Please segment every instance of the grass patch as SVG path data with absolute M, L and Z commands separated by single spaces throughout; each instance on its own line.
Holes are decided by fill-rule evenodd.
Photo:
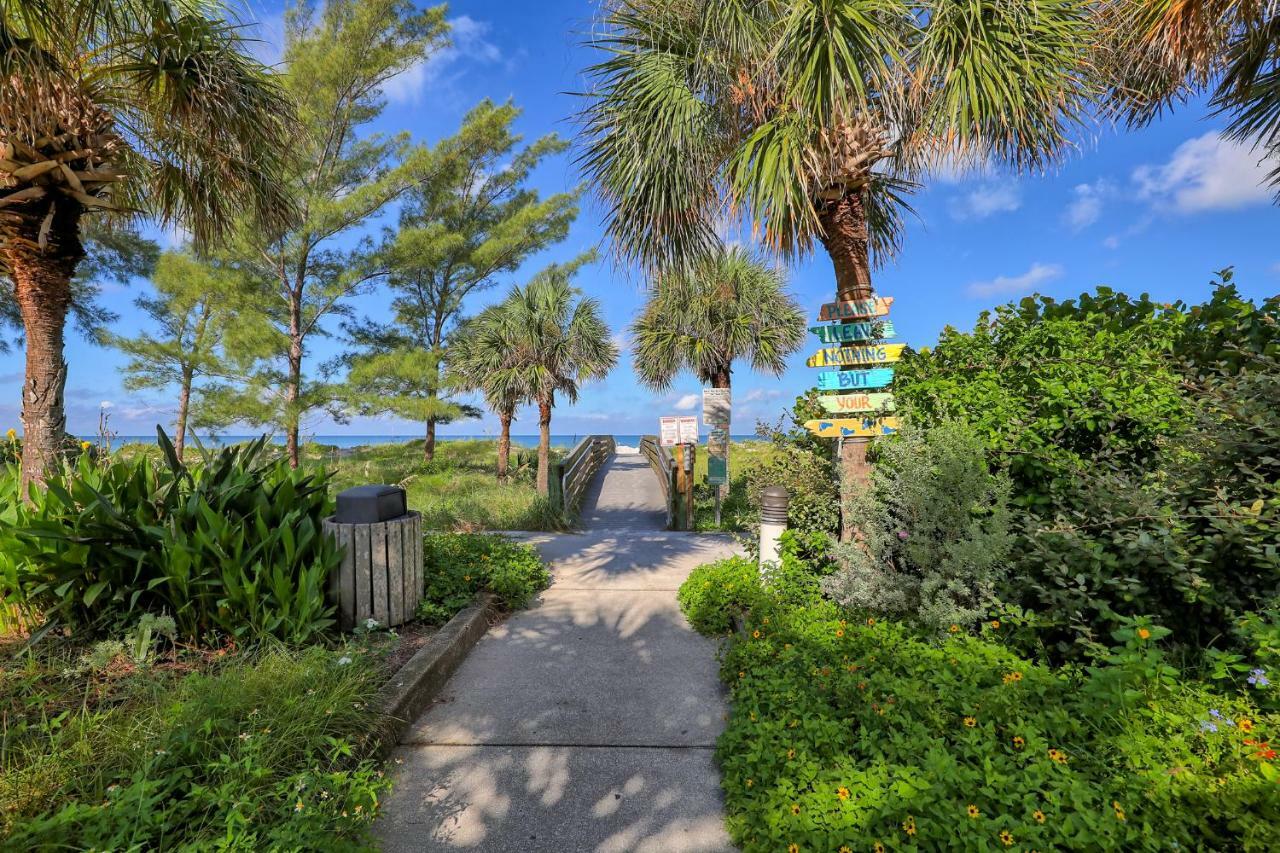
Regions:
M 721 531 L 739 532 L 749 530 L 758 519 L 758 507 L 752 501 L 748 472 L 769 464 L 781 454 L 775 443 L 763 440 L 731 442 L 729 454 L 729 468 L 730 482 L 727 498 L 722 502 L 720 526 L 716 526 L 714 510 L 715 488 L 706 484 L 708 457 L 705 446 L 700 446 L 695 461 L 695 529 L 702 532 Z
M 353 644 L 335 650 L 313 647 L 293 652 L 273 643 L 249 654 L 230 650 L 172 653 L 165 660 L 141 668 L 119 658 L 87 677 L 71 669 L 76 651 L 43 649 L 7 663 L 0 673 L 0 848 L 28 850 L 77 849 L 362 849 L 368 846 L 367 831 L 386 783 L 373 763 L 363 759 L 382 721 L 369 703 L 385 675 L 377 655 Z
M 339 455 L 316 448 L 308 448 L 308 458 L 328 464 L 335 469 L 334 492 L 357 485 L 376 483 L 398 485 L 406 489 L 409 508 L 422 513 L 426 529 L 470 532 L 501 530 L 552 530 L 565 528 L 568 519 L 537 495 L 535 486 L 536 458 L 532 452 L 512 450 L 511 481 L 503 485 L 496 481 L 497 442 L 481 440 L 449 441 L 438 443 L 434 460 L 424 462 L 422 439 L 403 444 L 369 445 Z M 553 449 L 553 460 L 560 454 Z

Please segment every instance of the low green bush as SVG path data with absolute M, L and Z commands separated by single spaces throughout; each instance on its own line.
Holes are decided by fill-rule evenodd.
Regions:
M 301 644 L 333 625 L 332 608 L 325 602 L 326 580 L 341 558 L 337 547 L 321 532 L 321 521 L 331 510 L 326 474 L 290 470 L 287 461 L 266 452 L 266 439 L 223 449 L 194 466 L 177 459 L 166 436 L 160 432 L 163 464 L 145 458 L 96 460 L 87 453 L 48 480 L 46 488 L 33 491 L 33 504 L 14 501 L 0 527 L 0 595 L 41 614 L 50 626 L 61 623 L 101 630 L 122 626 L 141 612 L 168 613 L 184 638 L 201 639 L 215 631 L 239 638 L 274 637 Z
M 279 850 L 345 850 L 369 848 L 368 830 L 387 783 L 374 763 L 364 759 L 382 722 L 369 704 L 381 681 L 381 670 L 357 649 L 287 651 L 277 647 L 223 659 L 208 670 L 188 674 L 173 668 L 85 683 L 83 676 L 57 676 L 31 661 L 0 672 L 0 706 L 4 735 L 0 761 L 0 848 L 7 850 L 149 850 L 172 849 Z
M 425 536 L 424 547 L 425 592 L 418 615 L 429 623 L 439 624 L 447 621 L 471 603 L 479 591 L 486 590 L 493 593 L 503 607 L 513 610 L 525 606 L 536 593 L 546 587 L 550 581 L 550 574 L 535 549 L 496 535 L 446 533 Z
M 756 561 L 744 557 L 734 556 L 697 567 L 690 574 L 678 591 L 678 601 L 684 615 L 695 630 L 706 636 L 724 635 L 732 631 L 732 619 L 734 615 L 742 616 L 759 597 L 761 590 L 759 572 Z
M 850 615 L 829 602 L 797 607 L 765 604 L 751 613 L 746 638 L 733 642 L 723 660 L 723 677 L 732 690 L 732 716 L 718 746 L 731 834 L 746 852 L 790 850 L 949 849 L 1075 849 L 1114 850 L 1223 849 L 1272 850 L 1280 843 L 1280 779 L 1270 741 L 1280 730 L 1280 718 L 1260 711 L 1246 696 L 1217 694 L 1179 678 L 1154 645 L 1164 632 L 1140 621 L 1116 632 L 1117 648 L 1095 668 L 1054 670 L 1026 660 L 1001 643 L 1002 624 L 989 623 L 974 635 L 958 627 L 943 640 L 895 621 Z

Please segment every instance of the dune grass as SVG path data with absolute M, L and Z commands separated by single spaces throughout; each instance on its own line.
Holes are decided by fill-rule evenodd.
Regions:
M 502 530 L 547 530 L 564 528 L 569 521 L 535 493 L 536 456 L 533 451 L 513 449 L 510 482 L 502 485 L 496 481 L 497 442 L 481 440 L 453 440 L 437 443 L 435 458 L 429 463 L 423 460 L 423 441 L 417 440 L 402 444 L 369 445 L 335 455 L 332 450 L 318 454 L 309 447 L 309 458 L 321 459 L 336 469 L 334 491 L 365 484 L 398 485 L 406 489 L 409 508 L 423 513 L 425 528 L 436 530 L 467 531 Z M 560 453 L 553 448 L 553 459 Z

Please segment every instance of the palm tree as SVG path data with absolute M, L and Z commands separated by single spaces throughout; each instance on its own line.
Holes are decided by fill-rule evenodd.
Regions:
M 1111 104 L 1132 125 L 1146 125 L 1172 104 L 1204 91 L 1210 92 L 1210 104 L 1216 113 L 1229 116 L 1228 136 L 1261 149 L 1264 156 L 1280 157 L 1280 5 L 1270 0 L 1110 0 L 1098 6 L 1104 38 L 1103 66 L 1111 87 Z M 1280 185 L 1280 163 L 1269 175 L 1272 184 Z
M 263 66 L 246 53 L 242 28 L 222 17 L 216 3 L 203 0 L 0 0 L 0 272 L 12 280 L 23 321 L 27 353 L 23 400 L 23 483 L 41 480 L 54 462 L 65 428 L 63 334 L 75 273 L 83 258 L 82 222 L 91 213 L 122 217 L 146 214 L 187 229 L 199 245 L 222 231 L 243 213 L 253 213 L 266 229 L 278 226 L 293 213 L 277 167 L 288 151 L 291 108 L 282 91 Z
M 785 289 L 782 273 L 741 247 L 730 247 L 696 260 L 690 268 L 660 277 L 652 296 L 633 327 L 636 370 L 643 384 L 660 391 L 667 389 L 681 369 L 690 369 L 705 386 L 730 389 L 733 361 L 747 357 L 753 369 L 779 375 L 786 369 L 786 358 L 804 345 L 805 319 L 802 308 Z
M 611 340 L 609 328 L 602 317 L 598 300 L 581 296 L 581 291 L 571 285 L 572 274 L 589 256 L 567 265 L 553 265 L 541 272 L 526 286 L 514 288 L 506 299 L 496 307 L 497 322 L 503 326 L 511 360 L 509 369 L 519 376 L 513 387 L 524 388 L 539 410 L 539 436 L 537 482 L 538 494 L 549 495 L 550 426 L 557 395 L 574 402 L 581 384 L 594 379 L 603 379 L 616 364 L 619 351 Z
M 532 402 L 532 393 L 526 382 L 526 374 L 516 357 L 510 328 L 504 321 L 498 306 L 492 306 L 460 326 L 446 351 L 448 367 L 445 383 L 461 391 L 480 391 L 488 407 L 499 416 L 500 434 L 498 445 L 497 478 L 501 483 L 507 480 L 511 447 L 510 432 L 517 408 L 523 403 Z
M 989 161 L 1021 168 L 1040 167 L 1064 151 L 1092 91 L 1087 52 L 1093 43 L 1094 19 L 1083 0 L 610 0 L 590 42 L 604 57 L 587 71 L 591 84 L 582 118 L 580 162 L 607 208 L 606 231 L 621 260 L 663 270 L 686 264 L 716 246 L 723 222 L 749 225 L 771 250 L 788 259 L 806 255 L 820 242 L 833 264 L 837 299 L 865 299 L 872 295 L 872 264 L 890 256 L 900 244 L 905 198 L 921 168 L 944 158 Z M 846 472 L 865 477 L 865 445 L 849 441 Z

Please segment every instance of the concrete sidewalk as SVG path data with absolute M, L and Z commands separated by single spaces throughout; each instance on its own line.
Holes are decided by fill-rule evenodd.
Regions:
M 724 723 L 725 703 L 717 677 L 714 643 L 691 632 L 677 606 L 675 591 L 694 566 L 736 552 L 730 538 L 659 531 L 662 493 L 650 490 L 634 457 L 615 457 L 584 506 L 585 535 L 527 535 L 552 565 L 553 583 L 533 608 L 515 614 L 480 641 L 433 706 L 417 721 L 396 753 L 395 788 L 375 829 L 386 851 L 482 850 L 487 851 L 732 851 L 724 829 L 719 777 L 711 751 Z

